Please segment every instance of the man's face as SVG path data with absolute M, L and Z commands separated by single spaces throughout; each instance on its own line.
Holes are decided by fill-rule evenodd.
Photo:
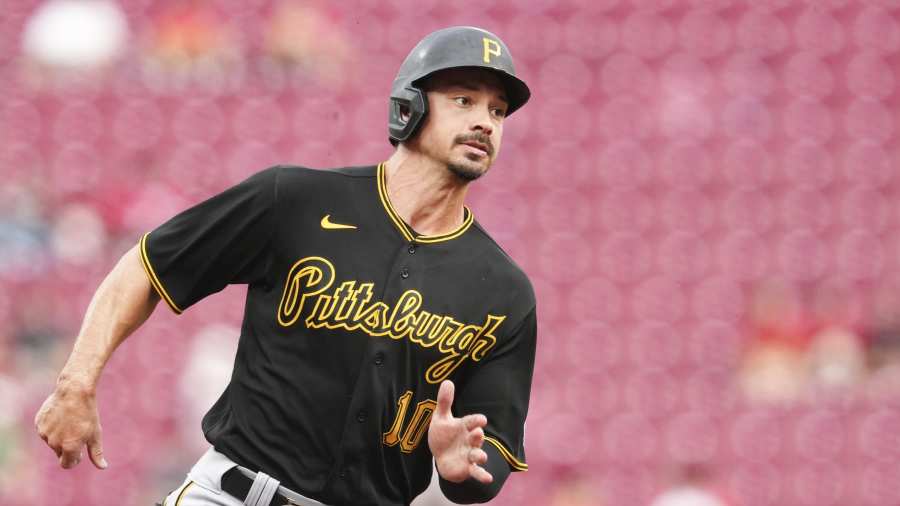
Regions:
M 429 112 L 418 134 L 410 141 L 417 150 L 446 165 L 448 169 L 463 180 L 472 181 L 487 172 L 499 152 L 504 118 L 508 107 L 508 103 L 502 82 L 493 72 L 482 69 L 469 69 L 465 68 L 441 71 L 428 79 L 423 85 L 427 95 Z

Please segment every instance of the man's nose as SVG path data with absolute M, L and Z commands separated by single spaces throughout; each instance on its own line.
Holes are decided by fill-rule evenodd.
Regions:
M 482 131 L 486 135 L 491 135 L 493 131 L 493 126 L 492 124 L 490 110 L 482 110 L 480 108 L 474 119 L 470 128 L 476 131 Z

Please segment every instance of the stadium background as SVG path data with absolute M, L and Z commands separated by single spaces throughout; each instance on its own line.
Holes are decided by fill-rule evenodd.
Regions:
M 512 477 L 495 504 L 643 506 L 667 489 L 689 481 L 733 505 L 900 505 L 900 210 L 898 206 L 900 150 L 900 1 L 686 0 L 270 1 L 262 0 L 55 2 L 4 0 L 0 19 L 0 505 L 148 505 L 177 485 L 204 447 L 198 419 L 227 382 L 245 289 L 232 286 L 178 317 L 163 308 L 114 355 L 99 387 L 99 403 L 109 469 L 100 473 L 87 462 L 65 472 L 33 431 L 32 420 L 67 355 L 90 297 L 115 260 L 145 232 L 179 210 L 269 165 L 288 162 L 317 167 L 377 163 L 389 155 L 385 124 L 390 81 L 409 48 L 432 29 L 455 24 L 477 24 L 502 36 L 513 52 L 518 70 L 533 89 L 533 102 L 509 119 L 498 164 L 470 193 L 475 215 L 530 275 L 538 295 L 540 338 L 526 442 L 530 472 Z M 442 504 L 431 495 L 416 504 Z

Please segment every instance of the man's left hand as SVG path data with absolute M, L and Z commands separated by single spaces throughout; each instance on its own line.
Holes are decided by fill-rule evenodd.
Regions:
M 471 478 L 485 484 L 493 482 L 493 476 L 482 467 L 487 461 L 487 453 L 481 448 L 484 441 L 484 428 L 488 420 L 483 414 L 473 414 L 458 418 L 454 417 L 451 411 L 454 394 L 454 384 L 448 380 L 441 382 L 438 394 L 436 409 L 432 416 L 428 433 L 428 443 L 440 475 L 444 480 L 459 483 Z

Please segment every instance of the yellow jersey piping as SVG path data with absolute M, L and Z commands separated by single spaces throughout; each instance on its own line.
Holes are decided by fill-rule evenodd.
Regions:
M 525 463 L 520 461 L 497 439 L 485 435 L 484 440 L 492 444 L 498 449 L 500 453 L 513 469 L 520 471 L 527 471 L 529 466 Z
M 146 247 L 146 240 L 149 234 L 149 232 L 141 236 L 140 245 L 140 255 L 142 264 L 154 289 L 167 304 L 175 313 L 179 315 L 184 311 L 178 307 L 170 296 L 157 276 L 148 257 Z
M 195 482 L 191 481 L 184 487 L 178 496 L 176 500 L 175 506 L 179 506 L 182 499 L 187 491 L 194 483 Z
M 464 218 L 463 222 L 458 229 L 452 232 L 445 234 L 431 236 L 423 235 L 418 235 L 406 224 L 393 207 L 389 199 L 387 189 L 384 161 L 377 166 L 377 185 L 380 199 L 389 217 L 394 223 L 406 240 L 410 242 L 427 243 L 435 243 L 450 240 L 458 237 L 465 233 L 474 221 L 474 215 L 468 207 L 464 206 Z

